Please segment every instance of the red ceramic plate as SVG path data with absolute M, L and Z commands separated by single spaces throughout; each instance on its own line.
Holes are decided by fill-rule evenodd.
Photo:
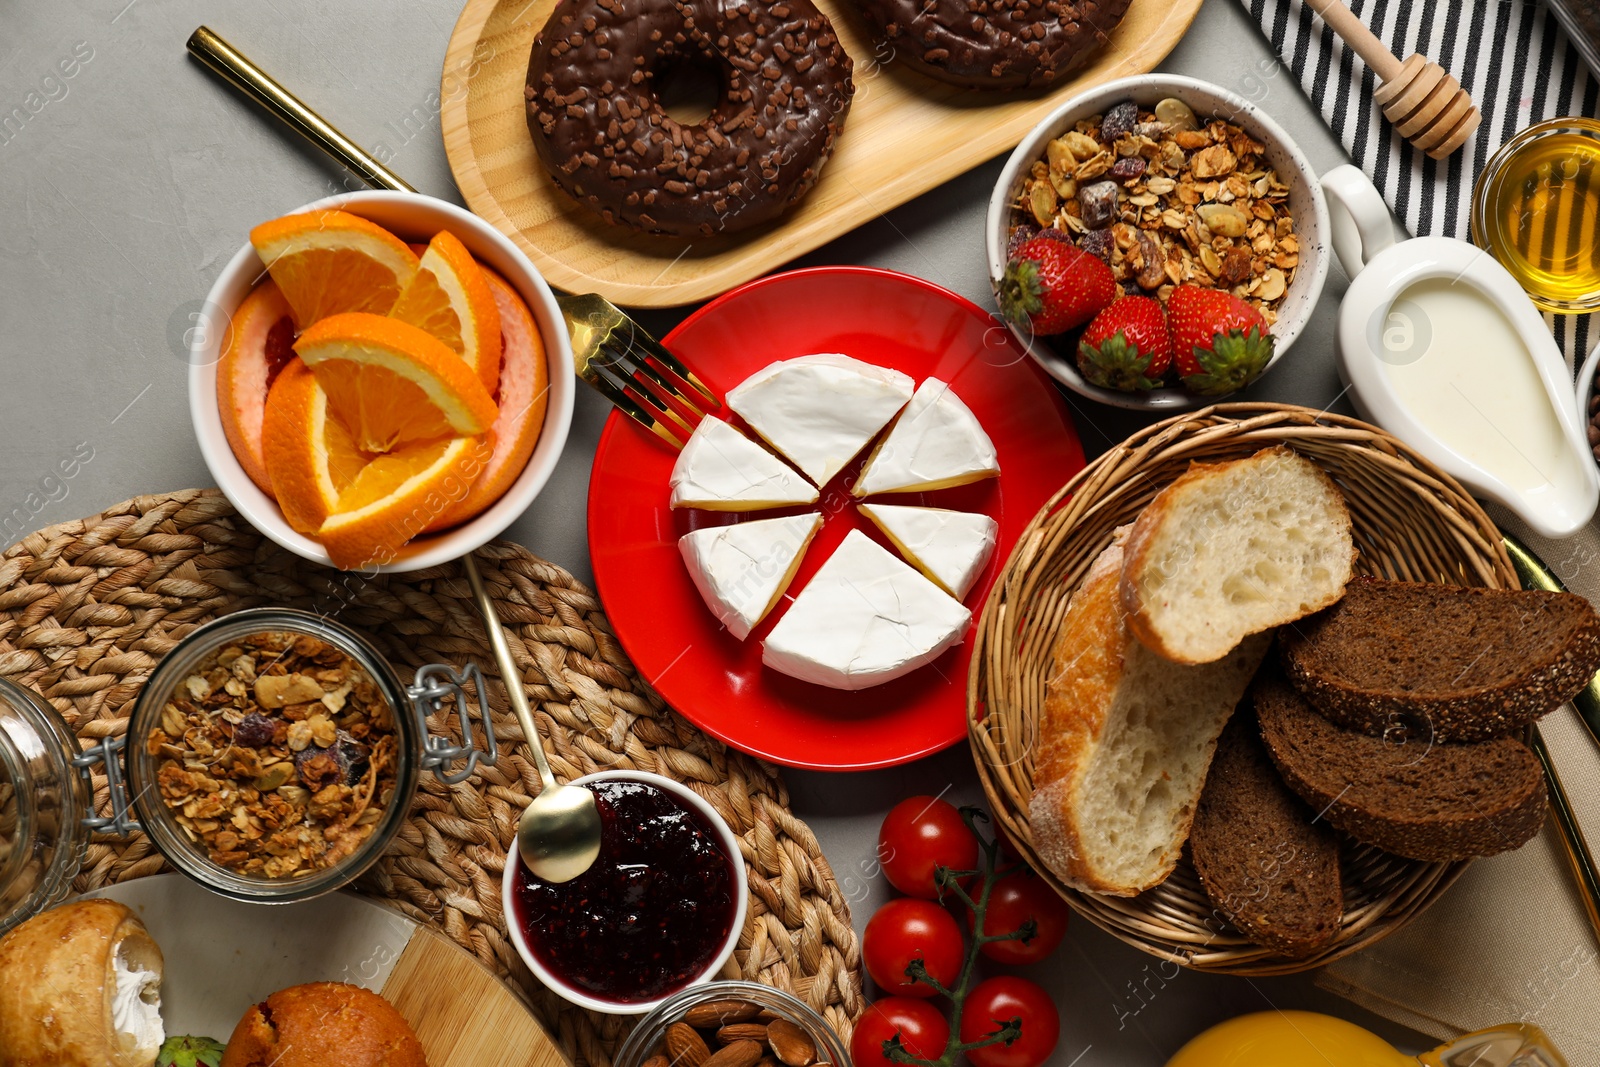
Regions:
M 785 608 L 853 527 L 887 544 L 872 522 L 857 513 L 848 488 L 860 470 L 859 458 L 824 489 L 820 505 L 826 517 L 783 601 L 743 643 L 721 628 L 688 576 L 676 542 L 697 526 L 784 514 L 780 511 L 733 515 L 670 509 L 668 479 L 677 454 L 616 411 L 602 433 L 591 476 L 588 520 L 593 571 L 614 630 L 641 673 L 666 701 L 707 732 L 746 752 L 779 763 L 814 769 L 855 770 L 892 766 L 940 751 L 965 736 L 966 643 L 904 678 L 856 693 L 804 683 L 762 666 L 761 642 Z M 747 284 L 704 306 L 664 340 L 720 396 L 771 362 L 811 353 L 838 352 L 922 378 L 944 379 L 975 413 L 997 446 L 1000 478 L 931 493 L 886 495 L 877 501 L 987 512 L 1000 523 L 995 557 L 965 601 L 976 619 L 992 582 L 1019 534 L 1045 501 L 1085 464 L 1067 409 L 1049 380 L 989 312 L 934 284 L 895 272 L 859 267 L 825 267 L 778 274 Z

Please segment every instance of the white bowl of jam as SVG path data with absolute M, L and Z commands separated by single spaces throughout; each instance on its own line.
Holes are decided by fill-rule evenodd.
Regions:
M 670 779 L 646 771 L 602 771 L 572 781 L 595 792 L 602 823 L 601 853 L 592 868 L 567 883 L 547 883 L 527 872 L 513 843 L 506 864 L 501 888 L 508 933 L 521 958 L 545 986 L 580 1007 L 612 1014 L 644 1014 L 681 990 L 716 978 L 733 953 L 748 909 L 748 892 L 738 840 L 718 813 L 692 790 Z

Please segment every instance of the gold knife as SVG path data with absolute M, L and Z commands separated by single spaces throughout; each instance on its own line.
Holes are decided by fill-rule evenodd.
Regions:
M 1600 941 L 1600 871 L 1547 747 L 1535 727 L 1532 746 L 1544 770 L 1553 814 L 1561 834 L 1565 854 L 1580 891 L 1580 897 L 1596 937 Z M 1524 588 L 1555 592 L 1566 592 L 1563 583 L 1535 553 L 1513 536 L 1502 532 L 1505 547 Z M 1596 675 L 1571 701 L 1593 738 L 1600 746 L 1600 675 Z

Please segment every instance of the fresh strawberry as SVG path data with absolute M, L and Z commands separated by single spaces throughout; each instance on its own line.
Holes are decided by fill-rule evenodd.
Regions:
M 1168 298 L 1167 311 L 1174 364 L 1186 387 L 1203 395 L 1221 395 L 1241 389 L 1259 376 L 1273 356 L 1275 340 L 1259 312 L 1228 292 L 1185 284 L 1176 287 Z
M 1092 320 L 1082 335 L 1078 350 L 1078 365 L 1085 379 L 1098 386 L 1129 392 L 1155 389 L 1171 362 L 1171 344 L 1166 319 L 1159 302 L 1148 296 L 1129 295 L 1118 298 Z
M 1045 336 L 1063 333 L 1090 320 L 1115 299 L 1117 286 L 1110 269 L 1103 261 L 1066 242 L 1042 234 L 1022 244 L 1008 262 L 998 292 L 1002 313 L 1015 324 L 1030 328 L 1035 335 Z

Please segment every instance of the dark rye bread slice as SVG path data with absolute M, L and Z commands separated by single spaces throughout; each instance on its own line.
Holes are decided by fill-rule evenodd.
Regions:
M 1359 841 L 1403 857 L 1430 862 L 1445 862 L 1495 854 L 1519 847 L 1538 833 L 1546 814 L 1546 790 L 1540 764 L 1528 747 L 1510 736 L 1481 742 L 1448 744 L 1413 738 L 1395 743 L 1338 727 L 1316 712 L 1299 693 L 1274 674 L 1261 673 L 1253 685 L 1251 694 L 1268 752 L 1287 784 L 1324 819 Z
M 1569 593 L 1499 590 L 1359 578 L 1349 583 L 1342 601 L 1280 633 L 1281 658 L 1290 681 L 1320 712 L 1342 725 L 1376 736 L 1398 732 L 1436 741 L 1476 741 L 1514 731 L 1560 706 L 1579 691 L 1600 668 L 1600 617 L 1585 598 Z
M 1193 862 L 1210 899 L 1220 914 L 1255 942 L 1289 957 L 1305 957 L 1327 943 L 1340 928 L 1343 901 L 1337 840 L 1328 824 L 1314 821 L 1314 814 L 1284 783 L 1265 750 L 1253 716 L 1241 708 L 1224 731 L 1209 770 L 1195 816 L 1190 841 Z

